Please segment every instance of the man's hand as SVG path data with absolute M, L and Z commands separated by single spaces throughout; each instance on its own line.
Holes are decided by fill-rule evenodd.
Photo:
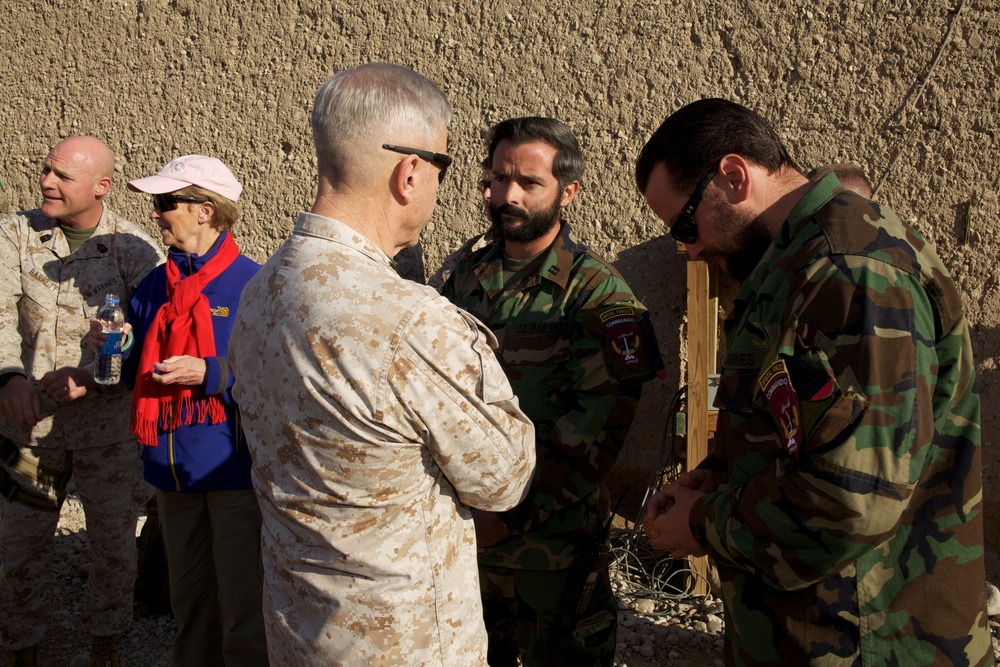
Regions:
M 501 520 L 500 514 L 473 508 L 472 512 L 476 533 L 478 552 L 483 553 L 486 547 L 493 546 L 509 536 L 508 530 Z
M 24 423 L 32 427 L 39 421 L 41 409 L 40 398 L 33 388 L 30 381 L 24 376 L 16 375 L 10 379 L 4 387 L 0 388 L 0 414 L 8 419 Z
M 686 485 L 696 483 L 700 484 L 704 481 L 691 476 L 683 483 L 679 480 L 673 482 L 650 499 L 643 520 L 643 528 L 652 545 L 656 548 L 668 551 L 673 558 L 679 559 L 689 555 L 701 556 L 706 553 L 691 533 L 689 521 L 691 509 L 694 503 L 706 493 Z
M 681 473 L 675 481 L 682 486 L 701 491 L 703 494 L 716 490 L 715 474 L 710 470 L 699 468 Z
M 204 384 L 207 371 L 207 362 L 203 359 L 185 355 L 180 356 L 173 356 L 160 362 L 153 364 L 155 370 L 152 376 L 153 381 L 167 385 L 176 384 L 198 386 Z
M 49 372 L 42 376 L 40 382 L 44 391 L 62 404 L 68 403 L 84 396 L 95 387 L 95 382 L 89 371 L 83 368 L 71 367 L 65 367 Z

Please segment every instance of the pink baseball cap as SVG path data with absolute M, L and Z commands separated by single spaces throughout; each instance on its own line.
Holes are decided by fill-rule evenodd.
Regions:
M 188 155 L 173 159 L 162 168 L 156 175 L 129 181 L 127 185 L 130 190 L 152 194 L 161 194 L 174 192 L 190 185 L 201 187 L 235 202 L 242 191 L 242 186 L 222 161 L 216 158 L 202 155 Z

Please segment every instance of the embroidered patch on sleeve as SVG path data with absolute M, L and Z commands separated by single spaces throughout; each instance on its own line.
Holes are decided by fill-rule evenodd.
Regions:
M 778 358 L 760 374 L 757 381 L 767 403 L 770 412 L 781 432 L 786 450 L 794 459 L 798 460 L 799 447 L 802 440 L 802 427 L 799 409 L 799 397 L 793 385 L 784 359 Z
M 599 311 L 598 316 L 613 358 L 617 362 L 631 370 L 635 370 L 639 367 L 644 353 L 638 318 L 633 307 L 626 305 L 619 305 Z

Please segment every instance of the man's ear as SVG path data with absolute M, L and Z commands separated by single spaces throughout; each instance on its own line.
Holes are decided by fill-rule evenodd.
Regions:
M 575 180 L 562 188 L 560 203 L 560 207 L 563 208 L 569 205 L 569 204 L 574 198 L 578 192 L 580 187 L 579 181 Z
M 98 178 L 94 186 L 94 194 L 97 199 L 101 199 L 110 189 L 112 182 L 111 176 L 103 176 Z
M 410 155 L 399 161 L 393 171 L 392 180 L 396 192 L 394 194 L 403 205 L 409 204 L 412 200 L 415 194 L 417 181 L 419 177 L 416 173 L 417 167 L 419 163 L 419 158 L 414 155 Z
M 731 153 L 722 157 L 719 163 L 719 173 L 723 178 L 723 190 L 730 204 L 734 205 L 745 201 L 750 198 L 753 188 L 751 177 L 750 163 L 741 155 Z

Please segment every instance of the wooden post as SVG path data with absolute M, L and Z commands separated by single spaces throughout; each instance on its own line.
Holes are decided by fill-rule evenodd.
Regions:
M 705 458 L 709 451 L 708 374 L 715 372 L 717 341 L 717 295 L 711 269 L 705 261 L 687 261 L 687 320 L 688 324 L 687 339 L 687 464 L 689 468 L 695 466 Z M 706 580 L 709 568 L 707 557 L 690 558 L 694 570 L 701 574 L 694 583 L 693 592 L 697 595 L 707 594 L 709 590 Z

